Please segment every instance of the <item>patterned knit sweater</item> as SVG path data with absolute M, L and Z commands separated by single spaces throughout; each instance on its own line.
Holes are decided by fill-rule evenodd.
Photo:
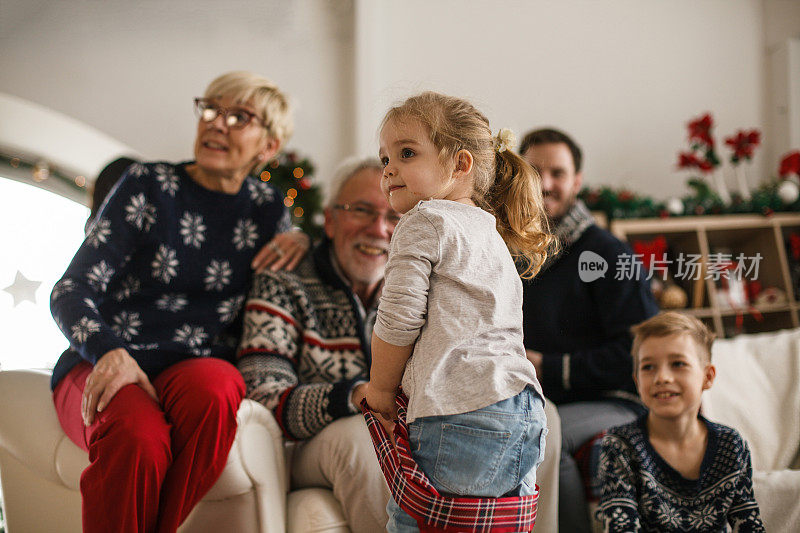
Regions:
M 243 337 L 238 352 L 238 365 L 247 385 L 247 397 L 259 402 L 272 411 L 287 437 L 295 440 L 311 438 L 336 419 L 359 412 L 350 403 L 351 390 L 359 382 L 368 380 L 370 357 L 369 321 L 364 316 L 375 317 L 375 308 L 365 313 L 359 301 L 348 285 L 338 274 L 331 260 L 330 241 L 324 241 L 292 272 L 263 272 L 257 276 L 245 306 Z
M 191 179 L 185 170 L 186 164 L 152 163 L 132 165 L 113 189 L 64 275 L 55 285 L 51 295 L 51 312 L 71 346 L 56 363 L 51 384 L 53 388 L 81 359 L 93 363 L 110 350 L 124 347 L 151 379 L 170 365 L 187 358 L 212 356 L 233 359 L 236 343 L 226 342 L 243 302 L 252 278 L 250 264 L 256 252 L 278 232 L 290 229 L 288 215 L 276 189 L 249 176 L 237 195 L 207 190 Z
M 686 479 L 669 465 L 653 448 L 648 438 L 645 415 L 635 422 L 609 430 L 602 443 L 599 471 L 602 494 L 597 516 L 605 525 L 605 532 L 725 532 L 729 523 L 734 532 L 764 532 L 752 486 L 752 471 L 750 453 L 746 443 L 735 429 L 700 418 L 708 427 L 708 443 L 697 481 Z

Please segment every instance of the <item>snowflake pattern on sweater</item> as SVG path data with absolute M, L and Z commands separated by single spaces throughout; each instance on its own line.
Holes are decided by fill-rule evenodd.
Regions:
M 753 491 L 750 453 L 746 443 L 735 429 L 700 418 L 708 427 L 708 443 L 697 481 L 686 479 L 669 465 L 652 447 L 647 435 L 646 415 L 635 422 L 609 430 L 602 442 L 599 471 L 602 494 L 596 517 L 604 524 L 606 532 L 683 532 L 712 533 L 729 531 L 728 526 L 736 533 L 765 531 Z
M 255 254 L 277 233 L 290 230 L 288 212 L 271 186 L 249 176 L 237 195 L 207 190 L 192 180 L 185 170 L 187 164 L 149 163 L 132 165 L 113 189 L 64 275 L 55 285 L 51 295 L 51 310 L 58 325 L 70 341 L 71 349 L 62 355 L 54 370 L 53 387 L 81 359 L 94 363 L 110 349 L 125 348 L 151 378 L 168 366 L 188 357 L 211 356 L 233 359 L 234 347 L 225 338 L 238 316 L 252 278 L 250 264 Z
M 256 276 L 252 289 L 245 304 L 243 336 L 238 351 L 238 365 L 247 386 L 247 397 L 261 403 L 275 413 L 276 419 L 288 438 L 296 440 L 311 438 L 337 418 L 358 413 L 350 405 L 349 397 L 352 389 L 358 382 L 367 380 L 369 363 L 368 324 L 350 287 L 338 276 L 331 262 L 329 243 L 325 241 L 292 272 L 272 272 L 267 270 Z M 374 317 L 374 308 L 364 315 Z

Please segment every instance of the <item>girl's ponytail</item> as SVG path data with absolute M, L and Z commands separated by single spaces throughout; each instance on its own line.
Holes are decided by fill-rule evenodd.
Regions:
M 433 92 L 424 92 L 389 110 L 383 120 L 383 125 L 393 120 L 410 118 L 418 121 L 428 129 L 431 141 L 439 150 L 439 158 L 443 163 L 451 159 L 462 149 L 470 152 L 473 159 L 473 202 L 496 217 L 498 230 L 515 259 L 521 259 L 523 278 L 531 278 L 539 271 L 548 254 L 557 252 L 556 240 L 549 231 L 543 203 L 539 175 L 527 162 L 510 150 L 514 135 L 505 128 L 493 137 L 488 119 L 470 103 L 462 99 Z
M 536 275 L 549 254 L 558 251 L 555 237 L 550 233 L 545 213 L 538 172 L 520 157 L 501 143 L 495 154 L 495 179 L 483 199 L 485 203 L 484 207 L 496 216 L 498 231 L 515 257 L 522 260 L 521 278 L 528 279 Z

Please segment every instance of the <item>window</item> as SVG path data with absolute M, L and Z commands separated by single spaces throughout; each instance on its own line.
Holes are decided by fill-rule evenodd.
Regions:
M 0 273 L 0 367 L 4 370 L 23 368 L 52 368 L 62 351 L 68 347 L 68 342 L 53 321 L 49 308 L 49 298 L 53 285 L 62 275 L 84 237 L 83 229 L 89 210 L 84 205 L 49 191 L 0 176 Z

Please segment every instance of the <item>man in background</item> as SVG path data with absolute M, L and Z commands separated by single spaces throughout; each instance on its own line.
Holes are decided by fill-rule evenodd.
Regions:
M 545 206 L 552 231 L 558 237 L 561 248 L 556 256 L 548 259 L 537 276 L 523 283 L 524 340 L 529 360 L 533 363 L 547 398 L 557 405 L 561 422 L 562 440 L 559 482 L 559 531 L 573 533 L 590 532 L 590 524 L 582 479 L 573 455 L 581 446 L 602 430 L 633 421 L 641 411 L 632 377 L 631 342 L 630 327 L 656 314 L 659 310 L 645 279 L 615 279 L 614 272 L 618 256 L 632 253 L 629 246 L 596 225 L 591 214 L 578 196 L 583 182 L 581 149 L 569 136 L 555 129 L 539 129 L 526 134 L 520 146 L 520 155 L 540 172 Z M 602 277 L 581 275 L 580 264 L 583 260 L 608 266 Z

